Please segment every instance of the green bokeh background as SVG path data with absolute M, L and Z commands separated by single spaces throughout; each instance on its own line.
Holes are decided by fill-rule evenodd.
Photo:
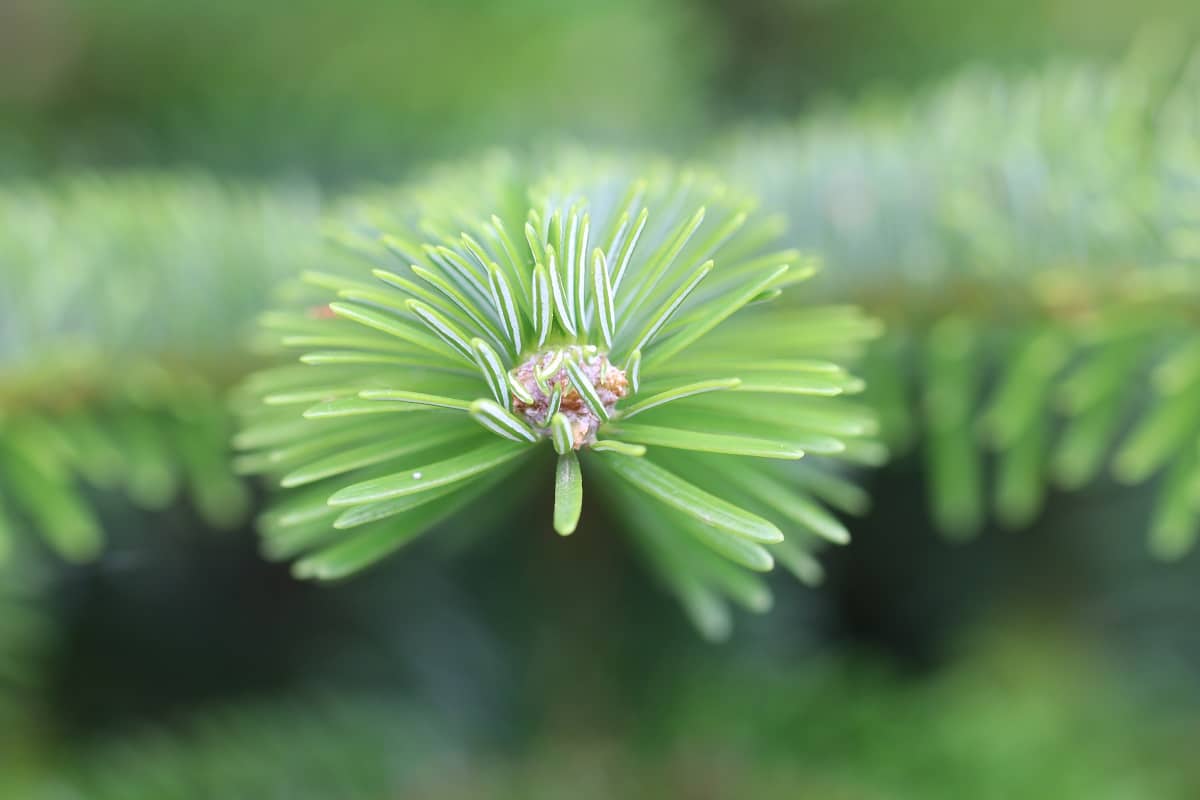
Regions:
M 0 605 L 0 796 L 23 798 L 445 798 L 670 797 L 691 798 L 1186 798 L 1200 796 L 1200 772 L 1191 751 L 1200 734 L 1200 555 L 1166 566 L 1149 557 L 1140 534 L 1148 496 L 1105 487 L 1055 498 L 1030 531 L 987 531 L 972 544 L 950 544 L 931 528 L 913 458 L 863 477 L 876 502 L 868 519 L 852 522 L 856 543 L 827 557 L 827 585 L 814 591 L 779 582 L 775 611 L 741 623 L 733 641 L 716 647 L 701 642 L 602 524 L 560 542 L 531 510 L 500 531 L 448 531 L 357 581 L 331 588 L 299 584 L 257 556 L 252 530 L 213 531 L 186 501 L 158 511 L 134 511 L 118 494 L 95 493 L 111 547 L 97 563 L 69 567 L 40 557 L 12 562 Z M 316 191 L 401 177 L 433 160 L 469 156 L 497 144 L 529 149 L 563 140 L 689 156 L 746 123 L 783 120 L 887 97 L 889 109 L 964 68 L 989 67 L 1019 77 L 1058 62 L 1115 63 L 1148 28 L 1188 40 L 1200 26 L 1200 6 L 1185 0 L 978 0 L 744 0 L 611 0 L 607 2 L 310 0 L 8 0 L 0 5 L 0 174 L 9 186 L 48 186 L 78 172 L 215 175 L 217 180 L 285 182 L 308 214 Z M 57 348 L 45 385 L 63 387 L 90 345 L 85 340 Z M 223 342 L 235 334 L 197 312 L 188 336 Z M 0 344 L 11 364 L 42 360 L 31 341 Z M 230 306 L 266 291 L 258 274 Z M 148 209 L 134 221 L 162 225 Z M 22 224 L 14 208 L 0 226 Z M 211 234 L 237 236 L 232 222 Z

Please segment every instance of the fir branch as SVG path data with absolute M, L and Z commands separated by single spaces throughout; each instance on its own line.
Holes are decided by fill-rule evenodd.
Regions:
M 650 560 L 687 606 L 699 592 L 716 615 L 727 597 L 763 611 L 766 588 L 724 559 L 761 571 L 774 563 L 767 550 L 785 539 L 771 516 L 790 532 L 799 518 L 746 491 L 743 505 L 729 502 L 722 477 L 743 465 L 728 455 L 797 459 L 808 449 L 838 458 L 874 427 L 848 427 L 839 421 L 840 396 L 861 391 L 862 382 L 819 358 L 851 352 L 879 329 L 852 309 L 817 310 L 806 316 L 776 313 L 754 300 L 790 278 L 787 259 L 769 254 L 760 229 L 748 223 L 751 202 L 705 173 L 566 154 L 553 167 L 495 164 L 393 194 L 386 214 L 371 197 L 348 203 L 336 241 L 361 255 L 316 278 L 291 311 L 271 314 L 271 335 L 280 354 L 299 351 L 306 368 L 280 366 L 252 378 L 240 393 L 242 465 L 285 485 L 309 484 L 261 521 L 268 554 L 298 560 L 296 574 L 331 579 L 364 567 L 455 513 L 476 515 L 476 497 L 493 484 L 507 493 L 526 493 L 541 484 L 530 454 L 558 451 L 554 527 L 564 535 L 587 523 L 594 481 L 635 539 L 667 538 L 669 554 Z M 799 530 L 810 530 L 821 503 L 782 472 L 772 487 L 810 511 Z M 665 467 L 677 448 L 705 470 L 704 490 Z M 311 342 L 338 343 L 343 359 L 313 359 Z M 787 562 L 801 565 L 804 547 L 789 540 Z M 808 414 L 809 394 L 824 397 L 826 412 Z M 717 636 L 727 629 L 695 616 L 705 632 Z M 738 395 L 732 404 L 703 403 L 716 394 Z M 518 229 L 527 235 L 519 244 L 507 233 Z
M 0 560 L 20 530 L 32 527 L 61 555 L 75 561 L 94 557 L 102 547 L 103 531 L 93 503 L 95 492 L 119 489 L 142 507 L 161 508 L 185 488 L 204 518 L 223 527 L 239 523 L 249 505 L 246 487 L 230 473 L 226 443 L 231 429 L 222 394 L 256 362 L 243 343 L 271 285 L 310 261 L 321 196 L 308 184 L 259 186 L 222 181 L 196 174 L 130 173 L 110 176 L 81 174 L 39 182 L 13 182 L 0 190 L 0 275 L 5 276 L 0 298 Z
M 861 365 L 889 441 L 898 449 L 917 440 L 927 466 L 933 514 L 948 532 L 970 536 L 994 514 L 1008 526 L 1025 526 L 1036 516 L 1051 485 L 1079 488 L 1107 469 L 1120 482 L 1135 483 L 1161 476 L 1160 502 L 1149 525 L 1154 552 L 1174 557 L 1188 550 L 1200 527 L 1195 451 L 1200 438 L 1200 390 L 1189 367 L 1197 329 L 1200 147 L 1195 138 L 1200 59 L 1149 35 L 1117 69 L 1054 66 L 1020 81 L 976 72 L 961 76 L 895 113 L 825 114 L 786 128 L 745 131 L 726 144 L 725 168 L 766 197 L 768 206 L 794 221 L 788 243 L 822 253 L 831 266 L 814 286 L 828 298 L 859 303 L 889 322 L 889 334 Z

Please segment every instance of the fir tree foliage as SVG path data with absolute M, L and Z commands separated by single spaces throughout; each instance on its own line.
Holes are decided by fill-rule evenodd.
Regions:
M 880 105 L 808 119 L 795 126 L 745 130 L 728 142 L 723 160 L 728 171 L 764 195 L 767 206 L 795 220 L 789 242 L 822 253 L 831 266 L 813 288 L 839 300 L 857 302 L 886 321 L 889 331 L 861 367 L 893 449 L 918 441 L 926 468 L 932 512 L 945 531 L 963 537 L 977 532 L 992 514 L 1009 527 L 1024 527 L 1037 515 L 1050 488 L 1076 489 L 1103 475 L 1130 485 L 1157 478 L 1159 499 L 1148 527 L 1153 551 L 1167 558 L 1186 553 L 1200 528 L 1200 378 L 1200 342 L 1195 323 L 1200 220 L 1200 149 L 1197 138 L 1200 57 L 1188 54 L 1170 31 L 1150 30 L 1116 69 L 1057 65 L 1020 80 L 977 71 L 960 76 L 899 110 Z
M 315 244 L 320 195 L 307 185 L 246 185 L 199 175 L 148 172 L 106 176 L 86 173 L 44 181 L 17 181 L 0 191 L 0 273 L 5 281 L 0 296 L 0 561 L 18 545 L 18 530 L 33 529 L 61 556 L 77 562 L 95 557 L 103 547 L 103 530 L 94 500 L 97 493 L 118 489 L 141 507 L 160 509 L 186 489 L 204 519 L 225 527 L 240 522 L 250 503 L 245 487 L 230 470 L 227 441 L 232 432 L 223 396 L 229 384 L 252 368 L 244 341 L 272 285 L 307 259 Z
M 338 579 L 370 565 L 459 512 L 474 525 L 496 495 L 537 511 L 536 489 L 553 486 L 553 527 L 564 536 L 600 510 L 626 527 L 658 574 L 705 632 L 717 637 L 729 631 L 727 599 L 761 612 L 771 596 L 756 572 L 770 571 L 776 560 L 807 581 L 820 574 L 810 545 L 848 540 L 846 530 L 826 505 L 861 511 L 863 494 L 836 470 L 796 461 L 809 454 L 851 465 L 877 463 L 884 458 L 870 410 L 845 398 L 864 387 L 838 363 L 879 328 L 851 306 L 779 310 L 780 293 L 814 274 L 812 260 L 777 245 L 779 221 L 756 213 L 752 201 L 701 170 L 568 154 L 541 168 L 498 158 L 447 173 L 413 189 L 361 197 L 330 226 L 341 255 L 285 293 L 288 303 L 262 319 L 277 348 L 292 359 L 252 376 L 238 394 L 246 422 L 236 438 L 240 470 L 264 474 L 287 491 L 260 521 L 267 555 L 295 560 L 297 576 Z

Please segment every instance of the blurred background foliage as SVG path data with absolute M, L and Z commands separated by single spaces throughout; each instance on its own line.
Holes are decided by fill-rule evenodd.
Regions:
M 1200 150 L 1196 140 L 1200 62 L 1191 39 L 1161 25 L 1143 29 L 1118 62 L 1103 67 L 1053 64 L 1019 78 L 978 66 L 921 92 L 904 106 L 879 102 L 806 116 L 799 123 L 746 125 L 727 140 L 729 171 L 762 193 L 768 205 L 791 219 L 794 244 L 823 254 L 831 266 L 820 278 L 827 296 L 860 303 L 889 323 L 889 335 L 864 368 L 896 450 L 921 442 L 935 517 L 950 534 L 970 537 L 992 514 L 1010 528 L 1023 528 L 1041 511 L 1047 488 L 1077 489 L 1107 471 L 1121 483 L 1138 484 L 1166 474 L 1149 527 L 1150 545 L 1161 557 L 1177 557 L 1190 550 L 1196 531 L 1194 442 L 1199 434 L 1194 309 L 1200 221 Z
M 300 169 L 333 179 L 394 174 L 425 158 L 458 154 L 464 147 L 507 143 L 562 133 L 626 140 L 641 129 L 694 135 L 704 113 L 696 83 L 714 69 L 714 21 L 693 13 L 687 3 L 622 0 L 601 4 L 572 0 L 549 7 L 533 0 L 451 0 L 444 2 L 353 0 L 334 7 L 316 0 L 212 3 L 193 0 L 166 3 L 112 0 L 11 0 L 6 6 L 0 101 L 13 110 L 15 150 L 25 150 L 34 165 L 196 163 L 253 175 Z
M 1200 795 L 1200 776 L 1187 749 L 1200 724 L 1200 557 L 1194 549 L 1163 565 L 1144 540 L 1162 500 L 1158 486 L 1115 492 L 1105 470 L 1079 492 L 1061 493 L 1047 477 L 1050 388 L 1096 348 L 1094 327 L 1054 327 L 1069 342 L 1053 376 L 1034 370 L 1033 397 L 997 461 L 975 445 L 976 428 L 1021 345 L 1088 288 L 1145 298 L 1111 276 L 1157 276 L 1154 336 L 1133 349 L 1143 369 L 1194 338 L 1198 88 L 1192 52 L 1200 8 L 1184 0 L 982 0 L 760 0 L 690 3 L 675 0 L 281 3 L 114 0 L 6 0 L 0 13 L 0 489 L 0 795 L 24 798 L 227 797 L 923 797 L 1188 798 Z M 324 588 L 298 584 L 259 557 L 245 515 L 260 499 L 229 473 L 223 392 L 256 362 L 246 341 L 274 283 L 319 259 L 317 221 L 350 187 L 384 182 L 498 144 L 534 150 L 563 137 L 612 148 L 643 148 L 716 161 L 790 219 L 791 240 L 827 260 L 821 297 L 863 302 L 894 330 L 868 367 L 901 457 L 861 479 L 875 502 L 850 547 L 827 554 L 825 585 L 815 592 L 775 581 L 776 607 L 719 649 L 703 645 L 600 524 L 563 543 L 533 514 L 487 531 L 448 529 L 355 583 Z M 972 491 L 943 479 L 995 471 L 1007 512 Z M 965 546 L 938 535 L 959 513 L 984 534 Z M 1169 407 L 1116 365 L 1134 408 Z M 928 400 L 929 373 L 962 396 Z M 1167 397 L 1193 408 L 1195 380 Z M 1130 417 L 1095 439 L 1109 450 Z
M 296 169 L 333 179 L 394 174 L 426 158 L 458 155 L 465 147 L 525 142 L 546 135 L 585 137 L 588 142 L 696 144 L 714 128 L 739 117 L 789 117 L 823 99 L 912 89 L 968 64 L 988 63 L 1012 72 L 1062 57 L 1113 58 L 1124 52 L 1132 32 L 1155 19 L 1186 35 L 1200 25 L 1200 12 L 1187 0 L 1153 0 L 1135 5 L 1113 0 L 981 0 L 966 8 L 951 0 L 748 0 L 744 2 L 660 0 L 564 1 L 549 7 L 534 0 L 449 0 L 445 2 L 350 0 L 335 7 L 312 0 L 265 0 L 257 3 L 126 0 L 9 0 L 0 12 L 0 106 L 6 118 L 5 165 L 14 171 L 94 165 L 194 164 L 255 175 Z

